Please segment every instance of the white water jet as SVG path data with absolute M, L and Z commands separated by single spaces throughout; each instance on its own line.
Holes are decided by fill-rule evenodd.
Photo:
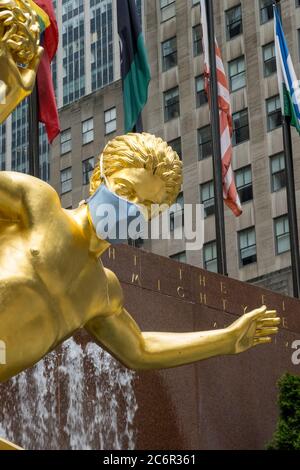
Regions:
M 83 347 L 72 339 L 64 343 L 60 353 L 51 353 L 31 370 L 20 374 L 8 383 L 0 386 L 0 436 L 18 444 L 27 449 L 124 449 L 133 450 L 135 446 L 134 420 L 137 409 L 137 404 L 133 389 L 135 376 L 134 372 L 126 370 L 121 366 L 107 353 L 92 342 Z

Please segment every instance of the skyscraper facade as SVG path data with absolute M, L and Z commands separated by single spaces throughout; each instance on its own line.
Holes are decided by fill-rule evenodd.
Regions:
M 226 0 L 213 3 L 216 32 L 229 82 L 233 115 L 233 166 L 237 186 L 243 206 L 243 215 L 236 219 L 229 210 L 225 211 L 228 268 L 230 277 L 262 284 L 273 289 L 291 293 L 289 225 L 287 216 L 286 181 L 284 162 L 280 104 L 277 80 L 274 41 L 272 0 Z M 211 134 L 209 109 L 204 88 L 204 70 L 199 0 L 182 1 L 162 0 L 154 2 L 146 1 L 145 22 L 147 41 L 152 73 L 151 91 L 146 113 L 146 125 L 148 130 L 164 138 L 179 150 L 184 164 L 184 182 L 179 202 L 192 203 L 199 202 L 204 205 L 205 217 L 205 245 L 201 252 L 187 251 L 185 241 L 152 242 L 152 251 L 216 271 L 216 247 Z M 279 5 L 283 23 L 297 75 L 300 76 L 299 52 L 300 24 L 300 1 L 282 0 Z M 299 135 L 293 130 L 293 136 L 298 216 L 300 216 L 300 168 Z
M 231 277 L 260 284 L 285 293 L 292 293 L 285 170 L 274 44 L 272 0 L 224 0 L 214 3 L 216 32 L 229 82 L 233 114 L 233 166 L 238 190 L 243 206 L 243 215 L 236 219 L 227 208 L 225 212 L 228 270 Z M 204 87 L 204 70 L 199 0 L 145 0 L 136 3 L 141 15 L 152 74 L 148 102 L 143 115 L 144 129 L 164 138 L 180 154 L 184 167 L 184 183 L 177 203 L 203 203 L 205 215 L 205 243 L 202 251 L 187 251 L 185 240 L 147 242 L 144 249 L 210 270 L 216 271 L 216 248 L 212 148 L 209 110 Z M 64 207 L 74 207 L 88 195 L 88 181 L 98 155 L 106 142 L 123 131 L 123 111 L 116 15 L 116 0 L 61 0 L 56 2 L 56 7 L 61 39 L 57 56 L 53 65 L 53 73 L 62 126 L 61 136 L 55 142 L 51 151 L 51 183 L 61 196 Z M 0 166 L 24 171 L 27 163 L 27 148 L 21 137 L 26 131 L 26 103 L 0 128 Z M 297 73 L 300 77 L 300 0 L 282 0 L 280 8 L 284 28 Z M 298 209 L 300 218 L 300 155 L 299 136 L 293 131 L 294 157 Z M 47 145 L 41 144 L 41 165 L 48 176 Z
M 243 206 L 243 215 L 236 219 L 227 208 L 225 212 L 228 270 L 231 277 L 260 284 L 285 293 L 292 293 L 290 259 L 289 230 L 287 212 L 286 183 L 274 44 L 272 0 L 226 0 L 214 3 L 216 32 L 229 82 L 233 114 L 233 166 L 238 190 Z M 148 103 L 144 113 L 144 128 L 168 141 L 182 158 L 184 166 L 184 183 L 177 203 L 203 203 L 205 215 L 205 243 L 202 251 L 187 251 L 185 240 L 155 241 L 145 243 L 144 248 L 180 261 L 190 263 L 212 271 L 216 271 L 216 248 L 211 134 L 209 109 L 204 87 L 204 70 L 199 0 L 144 0 L 143 5 L 143 23 L 152 76 Z M 57 142 L 53 152 L 53 184 L 59 192 L 64 188 L 62 199 L 66 207 L 75 206 L 88 192 L 88 186 L 84 185 L 86 169 L 95 158 L 107 140 L 123 132 L 122 93 L 120 81 L 109 86 L 63 109 L 66 134 L 62 133 L 62 141 L 66 138 L 73 151 L 62 154 L 61 142 Z M 300 75 L 299 59 L 300 17 L 299 1 L 285 0 L 281 2 L 281 13 L 296 71 Z M 298 137 L 293 131 L 297 199 L 300 210 L 300 159 Z M 90 125 L 94 133 L 94 141 L 84 145 L 88 130 Z

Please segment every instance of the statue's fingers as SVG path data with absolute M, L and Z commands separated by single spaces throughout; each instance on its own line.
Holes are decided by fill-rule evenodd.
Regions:
M 17 30 L 17 26 L 16 24 L 12 24 L 10 29 L 4 34 L 2 41 L 5 42 L 10 38 L 16 34 Z
M 279 329 L 275 327 L 273 328 L 265 328 L 256 330 L 255 334 L 255 338 L 266 337 L 264 336 L 274 335 L 278 333 Z
M 12 49 L 16 50 L 20 48 L 20 45 L 21 47 L 23 43 L 20 39 L 20 41 L 15 41 L 11 39 L 9 39 L 8 41 L 7 39 L 7 43 Z
M 268 318 L 260 320 L 257 323 L 257 328 L 266 327 L 272 327 L 279 326 L 281 323 L 281 319 L 278 317 L 274 318 Z
M 277 311 L 275 310 L 267 310 L 263 313 L 259 313 L 261 314 L 257 315 L 256 320 L 259 321 L 266 319 L 277 318 Z
M 246 314 L 248 317 L 254 319 L 252 320 L 256 320 L 260 318 L 266 313 L 267 309 L 267 307 L 266 306 L 262 306 L 261 308 L 253 310 L 253 311 Z
M 267 310 L 267 308 L 268 307 L 264 306 L 259 309 L 254 310 L 253 312 L 248 312 L 250 313 L 246 314 L 248 317 L 254 321 L 258 321 L 256 322 L 266 319 L 277 318 L 277 314 L 276 310 Z
M 11 23 L 14 19 L 14 17 L 12 13 L 11 12 L 3 11 L 1 12 L 0 13 L 0 19 L 2 22 L 4 18 L 6 20 L 4 21 L 9 21 Z M 5 25 L 10 24 L 5 22 Z
M 26 18 L 25 14 L 23 10 L 24 6 L 22 6 L 22 10 L 20 7 L 14 7 L 14 15 L 17 16 L 18 20 L 21 22 L 26 22 Z
M 255 346 L 259 345 L 268 344 L 272 342 L 272 338 L 270 337 L 264 337 L 262 338 L 255 338 L 253 344 Z

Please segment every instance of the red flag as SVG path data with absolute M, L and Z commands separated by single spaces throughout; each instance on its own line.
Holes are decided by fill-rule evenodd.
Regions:
M 41 35 L 41 44 L 44 49 L 44 53 L 41 60 L 37 75 L 38 100 L 39 104 L 39 121 L 45 124 L 49 142 L 51 143 L 60 132 L 60 126 L 58 113 L 50 65 L 56 53 L 58 45 L 59 37 L 58 29 L 52 0 L 34 0 L 37 5 L 49 15 L 50 24 Z
M 242 213 L 242 208 L 237 190 L 236 188 L 232 166 L 232 135 L 233 131 L 231 105 L 230 100 L 230 95 L 224 66 L 222 61 L 221 52 L 215 39 L 216 51 L 217 81 L 218 81 L 218 101 L 220 124 L 221 155 L 222 161 L 223 194 L 224 202 L 238 218 Z M 206 5 L 204 0 L 201 0 L 201 10 L 203 34 L 203 42 L 205 69 L 205 87 L 208 94 L 209 90 L 210 71 L 209 56 L 208 52 L 209 48 L 209 44 L 207 20 Z

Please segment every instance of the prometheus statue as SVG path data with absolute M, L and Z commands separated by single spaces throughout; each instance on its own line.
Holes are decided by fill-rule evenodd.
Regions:
M 103 267 L 100 257 L 110 245 L 109 240 L 103 240 L 96 229 L 95 220 L 96 216 L 95 207 L 104 204 L 115 204 L 118 199 L 126 200 L 129 212 L 133 206 L 142 204 L 151 218 L 151 204 L 165 204 L 169 207 L 175 200 L 180 190 L 182 179 L 182 168 L 178 155 L 160 139 L 148 134 L 130 134 L 113 140 L 105 147 L 91 180 L 91 198 L 74 210 L 64 210 L 54 189 L 44 182 L 24 174 L 0 171 L 0 277 L 0 338 L 6 345 L 6 364 L 0 366 L 0 380 L 4 381 L 33 365 L 80 328 L 84 328 L 92 335 L 96 342 L 126 366 L 137 370 L 175 367 L 216 356 L 241 353 L 252 347 L 271 342 L 271 336 L 277 333 L 280 320 L 274 311 L 269 311 L 264 307 L 246 314 L 226 329 L 205 332 L 177 333 L 141 332 L 137 324 L 123 306 L 123 295 L 121 287 L 114 273 Z

